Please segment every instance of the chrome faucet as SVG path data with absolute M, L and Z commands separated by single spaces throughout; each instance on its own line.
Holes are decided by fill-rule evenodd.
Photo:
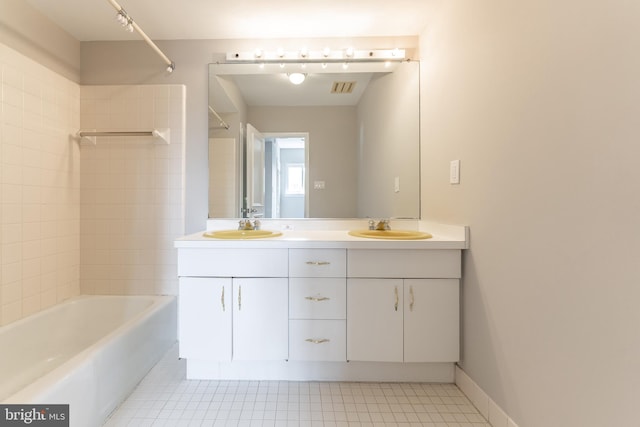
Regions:
M 260 221 L 256 218 L 253 222 L 249 219 L 245 220 L 240 220 L 239 223 L 238 230 L 259 230 L 260 228 Z
M 369 220 L 369 230 L 390 230 L 389 220 L 387 219 L 380 219 L 377 224 L 374 220 Z

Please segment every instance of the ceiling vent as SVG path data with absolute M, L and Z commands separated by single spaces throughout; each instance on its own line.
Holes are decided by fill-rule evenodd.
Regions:
M 355 81 L 350 81 L 348 82 L 334 82 L 332 86 L 331 93 L 340 94 L 348 94 L 352 93 L 356 83 Z

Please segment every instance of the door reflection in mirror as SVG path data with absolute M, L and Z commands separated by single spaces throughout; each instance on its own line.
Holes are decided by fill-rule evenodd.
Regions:
M 307 209 L 306 197 L 307 191 L 307 161 L 306 150 L 308 135 L 304 134 L 275 134 L 265 134 L 265 189 L 266 187 L 264 210 L 266 218 L 305 218 Z

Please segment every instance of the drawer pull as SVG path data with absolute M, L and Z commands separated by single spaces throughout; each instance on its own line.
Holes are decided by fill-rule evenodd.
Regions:
M 221 304 L 222 310 L 224 313 L 225 309 L 225 289 L 223 285 L 221 293 Z
M 306 264 L 309 265 L 319 266 L 328 265 L 331 263 L 327 261 L 307 261 Z
M 331 299 L 327 297 L 317 296 L 308 296 L 304 299 L 316 302 L 325 301 Z
M 238 310 L 241 311 L 242 296 L 241 295 L 241 286 L 239 286 L 238 293 Z
M 396 285 L 394 289 L 395 297 L 395 302 L 394 307 L 395 311 L 398 311 L 399 299 L 398 288 Z
M 325 343 L 331 341 L 328 339 L 312 339 L 310 338 L 305 340 L 305 341 L 308 342 L 315 344 L 320 344 Z

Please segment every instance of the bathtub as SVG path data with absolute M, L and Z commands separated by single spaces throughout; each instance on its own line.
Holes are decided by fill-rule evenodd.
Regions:
M 170 296 L 80 296 L 21 320 L 0 328 L 0 402 L 19 404 L 69 404 L 70 426 L 75 427 L 101 426 L 109 415 L 127 396 L 150 369 L 175 342 L 177 337 L 176 300 Z

